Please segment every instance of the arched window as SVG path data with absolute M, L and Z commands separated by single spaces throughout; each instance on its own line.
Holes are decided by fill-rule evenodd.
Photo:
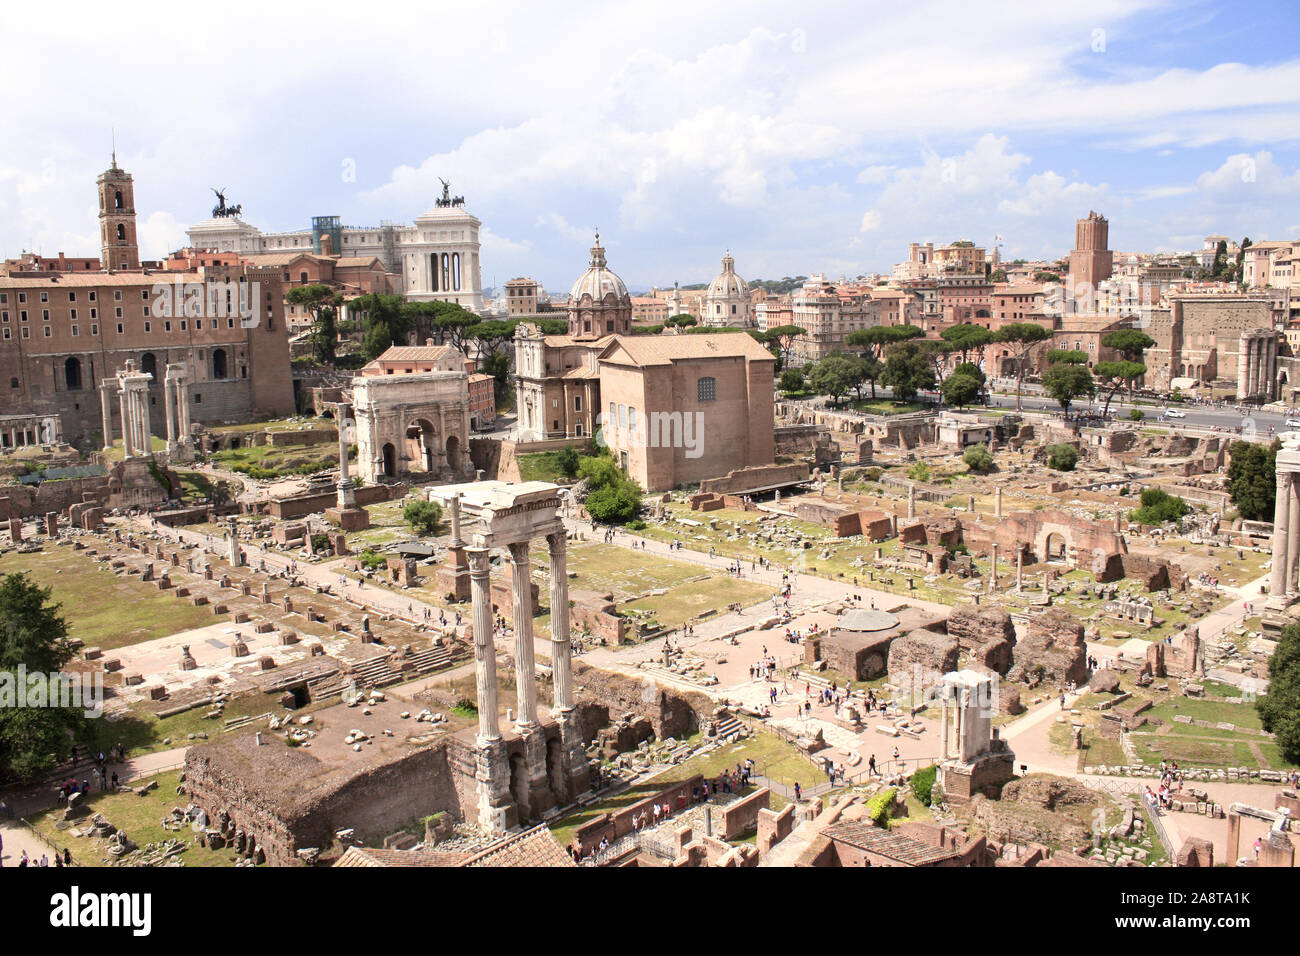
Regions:
M 461 279 L 460 256 L 458 252 L 452 255 L 452 278 L 453 282 L 452 286 L 453 290 L 458 291 L 461 289 Z
M 447 291 L 451 291 L 450 274 L 450 256 L 446 253 L 441 254 L 442 277 L 441 275 L 442 288 Z
M 69 357 L 65 362 L 64 366 L 65 372 L 65 383 L 68 390 L 71 391 L 80 390 L 82 387 L 81 364 L 79 360 L 75 357 Z
M 227 357 L 224 349 L 217 348 L 212 352 L 212 374 L 214 379 L 224 379 L 228 377 Z
M 716 379 L 713 377 L 701 377 L 697 383 L 697 400 L 701 402 L 711 402 L 716 400 Z
M 116 209 L 123 209 L 123 197 L 121 191 L 117 190 L 114 195 L 114 203 Z
M 121 241 L 126 241 L 126 233 L 124 224 L 118 223 L 116 229 L 117 239 Z
M 141 359 L 141 371 L 154 376 L 155 382 L 157 379 L 157 362 L 154 353 L 145 353 Z
M 439 277 L 438 254 L 435 253 L 430 256 L 431 280 L 431 291 L 435 292 L 439 292 Z

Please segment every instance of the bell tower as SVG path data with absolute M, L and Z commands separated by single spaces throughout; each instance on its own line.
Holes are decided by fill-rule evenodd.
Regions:
M 117 167 L 114 151 L 111 167 L 97 178 L 101 240 L 101 268 L 112 271 L 132 271 L 140 269 L 133 191 L 133 181 L 131 175 Z

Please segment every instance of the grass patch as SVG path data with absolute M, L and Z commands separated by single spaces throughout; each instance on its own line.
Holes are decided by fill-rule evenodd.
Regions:
M 214 616 L 210 606 L 196 607 L 187 600 L 176 598 L 174 590 L 162 591 L 129 575 L 118 576 L 83 553 L 59 546 L 50 546 L 39 553 L 0 555 L 0 573 L 28 572 L 32 582 L 53 589 L 53 600 L 61 604 L 70 636 L 105 650 L 126 646 L 227 620 L 227 616 Z
M 748 606 L 770 598 L 776 592 L 772 586 L 726 577 L 690 582 L 674 587 L 670 593 L 631 602 L 626 607 L 626 611 L 639 611 L 655 619 L 666 628 L 678 628 L 687 621 L 709 610 L 724 612 L 730 604 L 737 603 Z
M 560 467 L 557 450 L 524 454 L 516 456 L 516 460 L 520 475 L 522 481 L 542 481 L 554 483 L 568 483 L 570 480 Z
M 100 814 L 142 848 L 149 844 L 176 839 L 190 845 L 180 856 L 186 866 L 232 866 L 238 858 L 232 849 L 212 850 L 194 844 L 194 833 L 187 825 L 177 832 L 163 829 L 161 822 L 175 806 L 185 804 L 187 799 L 176 794 L 180 771 L 170 771 L 155 776 L 158 786 L 143 797 L 129 790 L 117 793 L 93 792 L 86 799 L 93 813 Z M 58 848 L 70 848 L 75 863 L 91 866 L 108 865 L 115 860 L 107 852 L 108 841 L 90 837 L 74 837 L 64 829 L 59 829 L 63 810 L 54 808 L 29 818 L 29 822 Z M 77 826 L 87 826 L 91 816 L 78 821 Z M 147 781 L 137 780 L 132 784 L 138 788 Z

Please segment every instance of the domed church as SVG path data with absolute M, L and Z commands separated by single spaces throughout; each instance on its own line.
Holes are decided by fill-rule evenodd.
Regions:
M 733 258 L 728 251 L 722 259 L 722 272 L 710 283 L 704 299 L 703 314 L 700 318 L 702 323 L 711 326 L 729 326 L 743 328 L 753 327 L 752 307 L 747 284 L 735 271 Z

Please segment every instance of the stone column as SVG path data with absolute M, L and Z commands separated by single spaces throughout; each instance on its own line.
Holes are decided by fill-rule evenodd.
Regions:
M 943 690 L 943 695 L 940 699 L 941 717 L 941 758 L 946 760 L 949 756 L 949 704 L 946 686 Z
M 537 713 L 535 671 L 535 657 L 532 626 L 532 611 L 529 541 L 509 544 L 512 576 L 512 591 L 515 644 L 517 706 L 516 728 L 522 733 L 537 724 Z
M 995 518 L 1000 519 L 1003 517 L 1002 490 L 1002 486 L 997 486 L 995 490 Z
M 1023 580 L 1023 549 L 1017 549 L 1016 574 L 1016 583 L 1015 588 L 1018 593 L 1022 590 Z
M 451 530 L 451 536 L 450 547 L 454 549 L 464 546 L 461 534 L 461 522 L 460 495 L 458 494 L 452 497 L 449 503 Z
M 191 436 L 191 421 L 190 406 L 188 400 L 187 379 L 179 376 L 176 381 L 178 418 L 178 429 L 182 440 L 188 442 Z
M 1253 396 L 1258 394 L 1259 344 L 1259 340 L 1253 336 L 1248 341 L 1248 395 Z
M 989 590 L 991 591 L 997 587 L 998 580 L 997 573 L 997 559 L 998 555 L 997 551 L 998 547 L 996 542 L 991 542 L 991 564 L 989 578 Z
M 1239 338 L 1239 350 L 1237 368 L 1237 399 L 1243 399 L 1247 396 L 1248 374 L 1248 340 L 1244 332 Z
M 514 827 L 518 819 L 518 812 L 511 798 L 509 759 L 500 733 L 490 583 L 489 549 L 476 548 L 468 550 L 472 595 L 472 616 L 479 723 L 475 756 L 475 777 L 477 784 L 479 826 L 490 833 L 502 834 Z
M 169 449 L 173 446 L 177 438 L 175 423 L 175 410 L 173 380 L 165 378 L 163 387 L 165 403 L 165 434 Z
M 567 793 L 555 795 L 569 802 L 590 788 L 590 774 L 581 732 L 574 705 L 566 552 L 568 547 L 566 533 L 561 530 L 547 535 L 550 559 L 551 595 L 551 624 L 552 636 L 551 655 L 554 690 L 554 716 L 559 726 Z
M 915 484 L 909 484 L 907 502 L 907 518 L 911 519 L 915 518 L 916 512 Z
M 472 603 L 472 618 L 479 720 L 478 744 L 500 740 L 495 652 L 493 637 L 493 621 L 490 588 L 489 549 L 475 548 L 467 551 L 470 568 Z
M 150 423 L 151 414 L 148 388 L 147 383 L 139 391 L 139 397 L 141 412 L 140 417 L 142 436 L 142 445 L 144 454 L 148 455 L 152 453 L 152 435 Z
M 1284 601 L 1287 592 L 1286 575 L 1286 559 L 1289 552 L 1289 534 L 1293 476 L 1290 472 L 1278 471 L 1276 476 L 1277 484 L 1272 551 L 1273 557 L 1269 592 L 1271 598 Z
M 357 507 L 354 487 L 350 475 L 350 464 L 348 454 L 347 429 L 346 424 L 349 417 L 347 405 L 337 405 L 336 410 L 336 424 L 338 432 L 338 445 L 340 476 L 337 486 L 337 507 L 342 511 L 355 509 Z
M 118 393 L 120 417 L 121 417 L 124 452 L 124 458 L 132 457 L 134 453 L 132 444 L 131 423 L 132 419 L 129 410 L 128 394 L 123 384 Z
M 103 450 L 107 451 L 111 449 L 113 441 L 113 426 L 111 396 L 112 379 L 106 379 L 101 382 L 100 390 L 103 445 Z
M 1297 594 L 1297 564 L 1300 557 L 1300 483 L 1293 478 L 1291 482 L 1291 499 L 1289 503 L 1288 546 L 1286 554 L 1286 592 L 1289 596 Z

